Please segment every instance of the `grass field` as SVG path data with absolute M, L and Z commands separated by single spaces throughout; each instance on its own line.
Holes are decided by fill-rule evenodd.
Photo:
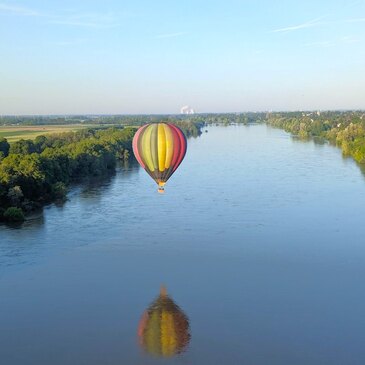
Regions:
M 5 126 L 7 127 L 0 126 L 0 138 L 3 137 L 7 139 L 9 143 L 17 141 L 21 139 L 34 139 L 40 135 L 44 135 L 54 133 L 59 133 L 72 131 L 76 131 L 84 128 L 91 127 L 90 125 L 83 125 L 79 124 L 79 125 L 50 126 L 45 125 L 39 126 L 17 126 L 11 127 Z M 92 127 L 95 128 L 95 126 Z

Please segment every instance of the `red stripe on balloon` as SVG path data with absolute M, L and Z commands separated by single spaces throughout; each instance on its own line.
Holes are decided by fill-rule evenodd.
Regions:
M 173 156 L 171 162 L 170 167 L 174 167 L 178 160 L 179 155 L 181 147 L 180 139 L 177 131 L 169 125 L 169 127 L 172 133 L 173 137 Z
M 133 139 L 133 144 L 132 142 L 133 150 L 134 154 L 137 160 L 142 167 L 145 168 L 145 165 L 138 149 L 138 142 L 141 134 L 149 124 L 148 124 L 139 128 L 136 133 Z
M 139 337 L 142 339 L 142 335 L 143 336 L 148 323 L 149 317 L 148 313 L 149 312 L 145 311 L 140 321 L 137 332 Z
M 173 167 L 173 171 L 175 171 L 178 167 L 184 158 L 185 154 L 186 154 L 187 144 L 186 138 L 183 132 L 179 128 L 172 124 L 167 124 L 174 130 L 175 130 L 179 138 L 180 146 L 179 150 L 178 151 L 178 157 Z

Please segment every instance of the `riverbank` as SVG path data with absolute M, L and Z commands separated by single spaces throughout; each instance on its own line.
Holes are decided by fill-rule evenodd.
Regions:
M 67 186 L 72 182 L 88 176 L 99 176 L 114 170 L 118 160 L 127 161 L 132 155 L 132 141 L 136 128 L 111 128 L 104 130 L 89 129 L 75 132 L 38 136 L 35 140 L 21 140 L 10 145 L 2 141 L 2 159 L 0 165 L 0 220 L 12 222 L 25 220 L 24 214 L 31 212 L 50 202 L 64 199 L 67 192 Z
M 69 184 L 90 176 L 102 176 L 114 171 L 118 161 L 127 161 L 134 159 L 132 149 L 132 140 L 137 128 L 133 127 L 124 127 L 120 125 L 105 129 L 84 129 L 74 132 L 40 135 L 34 139 L 20 140 L 10 144 L 5 138 L 0 139 L 0 221 L 15 222 L 24 221 L 25 215 L 38 209 L 48 203 L 65 199 Z M 181 128 L 187 137 L 196 137 L 200 135 L 203 123 L 176 120 L 172 122 Z
M 272 113 L 268 114 L 265 121 L 268 125 L 282 129 L 302 139 L 319 138 L 323 139 L 341 148 L 343 155 L 351 157 L 360 164 L 365 165 L 365 113 L 361 111 L 351 111 L 347 112 L 336 112 L 278 113 Z

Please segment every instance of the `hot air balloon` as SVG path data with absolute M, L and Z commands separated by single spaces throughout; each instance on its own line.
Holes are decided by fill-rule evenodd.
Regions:
M 185 350 L 190 340 L 189 325 L 189 321 L 187 317 L 184 313 L 167 294 L 166 288 L 162 287 L 159 296 L 144 313 L 140 321 L 138 328 L 138 336 L 142 347 L 150 354 L 163 357 L 170 357 L 179 354 Z
M 186 138 L 183 132 L 175 125 L 167 123 L 157 123 L 155 124 L 148 124 L 139 128 L 134 137 L 133 142 L 133 149 L 135 157 L 139 163 L 156 182 L 159 187 L 158 191 L 163 193 L 165 184 L 181 163 L 184 158 L 186 152 L 187 146 Z

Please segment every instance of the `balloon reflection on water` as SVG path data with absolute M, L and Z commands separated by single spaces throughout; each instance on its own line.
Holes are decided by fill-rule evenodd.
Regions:
M 141 347 L 148 353 L 156 356 L 169 357 L 182 353 L 188 346 L 190 339 L 189 321 L 187 316 L 171 298 L 167 293 L 166 289 L 163 286 L 158 297 L 143 314 L 138 327 L 138 335 Z

